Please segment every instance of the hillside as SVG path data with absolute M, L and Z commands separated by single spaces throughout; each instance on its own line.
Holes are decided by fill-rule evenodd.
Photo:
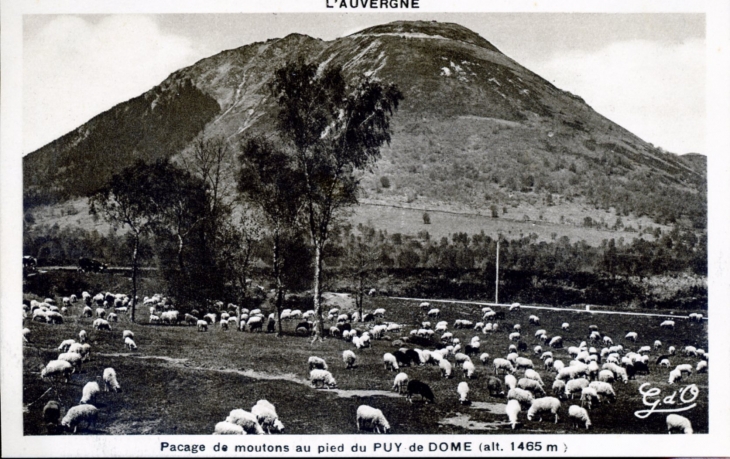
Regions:
M 224 137 L 234 145 L 243 135 L 270 132 L 277 109 L 266 89 L 275 69 L 299 57 L 326 65 L 340 65 L 349 79 L 368 77 L 396 83 L 406 96 L 394 120 L 393 139 L 374 168 L 363 176 L 362 202 L 468 212 L 511 221 L 541 221 L 573 231 L 577 226 L 586 230 L 669 225 L 685 219 L 698 229 L 706 227 L 706 159 L 700 154 L 675 155 L 655 147 L 597 113 L 579 97 L 559 89 L 500 52 L 483 37 L 457 24 L 415 21 L 383 24 L 329 42 L 297 34 L 225 51 L 176 72 L 150 91 L 115 107 L 24 158 L 25 208 L 46 204 L 54 206 L 93 191 L 138 156 L 146 160 L 182 154 L 195 136 Z

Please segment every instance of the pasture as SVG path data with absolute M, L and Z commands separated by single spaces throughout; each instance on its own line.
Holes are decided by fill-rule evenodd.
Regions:
M 399 349 L 391 343 L 429 320 L 416 302 L 375 297 L 366 299 L 365 309 L 386 308 L 385 317 L 374 322 L 351 324 L 362 331 L 377 323 L 393 322 L 404 325 L 401 333 L 387 333 L 389 339 L 373 340 L 371 348 L 356 350 L 353 344 L 334 337 L 310 345 L 310 338 L 294 334 L 297 320 L 284 323 L 285 336 L 225 330 L 213 325 L 204 333 L 192 326 L 150 325 L 147 320 L 147 308 L 140 306 L 137 323 L 131 323 L 122 313 L 110 332 L 93 330 L 93 318 L 80 318 L 83 302 L 74 304 L 60 326 L 24 320 L 31 333 L 23 351 L 24 435 L 47 435 L 41 409 L 50 398 L 61 401 L 64 411 L 80 402 L 82 387 L 113 366 L 123 392 L 100 392 L 95 404 L 101 412 L 96 426 L 81 434 L 212 434 L 216 422 L 223 421 L 232 409 L 249 409 L 261 398 L 274 404 L 287 434 L 358 434 L 354 413 L 362 403 L 381 409 L 395 434 L 523 433 L 666 434 L 665 413 L 655 413 L 641 420 L 633 412 L 646 409 L 638 387 L 647 382 L 662 392 L 651 401 L 666 398 L 690 383 L 700 388 L 695 408 L 679 413 L 691 420 L 695 433 L 708 433 L 708 374 L 694 374 L 670 386 L 667 373 L 678 364 L 689 363 L 694 369 L 700 358 L 681 355 L 685 344 L 708 350 L 707 321 L 699 323 L 677 318 L 675 331 L 659 327 L 661 318 L 528 309 L 507 313 L 497 332 L 485 334 L 471 329 L 453 329 L 455 319 L 481 320 L 481 308 L 474 305 L 432 303 L 464 346 L 475 334 L 481 337 L 481 352 L 490 353 L 489 365 L 482 365 L 477 356 L 472 358 L 478 370 L 474 379 L 465 379 L 459 365 L 454 364 L 453 379 L 442 379 L 438 366 L 431 365 L 404 367 L 399 370 L 430 385 L 435 395 L 436 404 L 425 404 L 418 395 L 411 402 L 391 390 L 396 372 L 384 369 L 383 354 Z M 507 356 L 513 324 L 521 324 L 522 339 L 528 346 L 520 355 L 532 359 L 550 396 L 555 373 L 546 371 L 532 347 L 540 345 L 568 365 L 568 348 L 588 339 L 589 325 L 596 325 L 599 331 L 629 351 L 661 340 L 664 348 L 650 353 L 650 375 L 639 374 L 626 384 L 619 381 L 612 383 L 617 396 L 616 402 L 596 404 L 589 412 L 593 426 L 591 430 L 571 428 L 567 415 L 568 407 L 580 400 L 562 400 L 558 423 L 527 420 L 524 407 L 516 430 L 510 429 L 505 412 L 506 397 L 489 396 L 486 377 L 494 375 L 493 358 Z M 68 382 L 50 383 L 40 379 L 40 368 L 58 355 L 58 346 L 64 339 L 77 339 L 80 329 L 88 332 L 92 356 Z M 308 381 L 308 356 L 323 357 L 337 382 L 337 390 L 313 389 Z M 553 350 L 533 336 L 537 329 L 545 329 L 550 336 L 563 336 L 564 348 Z M 658 368 L 655 358 L 674 345 L 678 353 L 670 358 L 671 368 Z M 471 405 L 460 405 L 456 387 L 462 380 L 469 383 Z M 348 370 L 342 360 L 342 351 L 352 349 L 358 357 L 356 367 Z M 126 349 L 121 335 L 125 328 L 133 331 L 138 350 Z M 441 333 L 436 333 L 430 346 L 403 344 L 407 348 L 435 349 Z M 629 330 L 639 333 L 636 344 L 623 338 Z M 535 314 L 540 318 L 540 325 L 529 325 L 528 316 Z M 675 405 L 657 408 L 677 408 L 683 406 L 677 393 Z M 604 343 L 587 343 L 600 351 Z M 560 330 L 563 322 L 570 323 L 569 331 Z M 521 378 L 524 371 L 518 370 L 515 376 Z

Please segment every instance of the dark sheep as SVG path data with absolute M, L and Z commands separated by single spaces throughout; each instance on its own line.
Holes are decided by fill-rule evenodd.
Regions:
M 191 325 L 196 325 L 197 323 L 198 318 L 190 314 L 185 314 L 185 320 L 186 324 Z
M 339 323 L 335 326 L 339 329 L 340 333 L 341 333 L 347 330 L 351 330 L 352 328 L 350 323 Z
M 435 398 L 433 393 L 431 389 L 427 384 L 422 382 L 418 380 L 409 380 L 407 387 L 407 398 L 412 404 L 412 398 L 414 394 L 420 395 L 422 399 L 430 401 L 431 403 L 435 403 Z
M 468 355 L 475 355 L 479 353 L 479 347 L 476 347 L 469 344 L 466 344 L 464 350 L 465 348 L 465 354 Z
M 52 400 L 47 403 L 43 409 L 43 418 L 47 428 L 49 435 L 57 432 L 59 422 L 61 413 L 60 403 Z
M 399 366 L 410 366 L 411 362 L 411 359 L 407 356 L 405 352 L 399 351 L 395 351 L 393 354 Z
M 267 333 L 271 333 L 275 332 L 275 328 L 276 322 L 275 320 L 268 320 L 267 325 Z
M 518 341 L 517 347 L 518 351 L 526 351 L 527 349 L 527 344 L 524 342 L 520 341 L 519 343 Z
M 626 371 L 628 379 L 635 379 L 636 371 L 636 369 L 634 365 L 627 365 L 625 369 L 626 369 Z
M 493 376 L 489 376 L 487 383 L 487 385 L 490 396 L 504 396 L 504 392 L 502 383 L 500 379 Z
M 650 372 L 647 364 L 642 361 L 637 361 L 633 364 L 636 373 L 649 374 L 650 374 Z
M 362 320 L 365 322 L 370 322 L 375 320 L 375 316 L 371 313 L 368 313 L 364 315 Z
M 421 364 L 420 355 L 415 350 L 411 349 L 410 349 L 405 352 L 406 356 L 412 363 L 413 364 L 419 365 Z
M 656 364 L 658 365 L 663 359 L 665 359 L 669 360 L 672 356 L 669 354 L 659 356 L 656 360 Z
M 256 330 L 263 330 L 263 321 L 256 321 L 258 322 L 249 323 L 249 332 L 253 332 Z
M 497 311 L 493 317 L 494 320 L 505 320 L 505 312 L 503 311 Z

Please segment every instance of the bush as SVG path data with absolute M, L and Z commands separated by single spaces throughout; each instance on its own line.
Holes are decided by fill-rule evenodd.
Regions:
M 428 212 L 424 212 L 423 215 L 423 223 L 426 224 L 430 224 L 431 222 L 430 216 Z
M 384 176 L 380 178 L 380 180 L 382 188 L 390 188 L 390 181 L 388 177 L 386 176 Z

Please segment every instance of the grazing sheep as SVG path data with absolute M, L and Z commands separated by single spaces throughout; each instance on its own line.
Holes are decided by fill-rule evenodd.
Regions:
M 412 397 L 416 394 L 421 396 L 424 401 L 427 400 L 432 403 L 435 403 L 435 398 L 433 393 L 431 389 L 427 384 L 422 382 L 418 380 L 410 380 L 407 384 L 407 398 L 412 404 Z
M 658 364 L 659 366 L 667 368 L 671 366 L 671 364 L 670 360 L 664 357 L 658 362 Z
M 226 421 L 221 421 L 216 424 L 214 430 L 213 435 L 245 435 L 246 433 L 244 429 L 239 425 Z
M 109 391 L 110 387 L 114 392 L 119 392 L 121 389 L 117 379 L 115 370 L 110 367 L 103 370 L 103 379 L 105 387 L 105 391 Z
M 79 426 L 82 422 L 85 422 L 88 428 L 95 426 L 98 414 L 97 408 L 89 404 L 75 406 L 69 409 L 61 422 L 62 426 L 68 429 L 73 428 L 73 432 L 76 433 Z
M 682 375 L 681 370 L 675 369 L 671 371 L 670 370 L 668 383 L 670 384 L 674 384 L 674 383 L 682 380 Z
M 69 340 L 64 340 L 57 349 L 58 351 L 63 352 L 67 352 L 70 346 L 76 342 L 72 339 L 67 339 Z
M 534 394 L 545 395 L 545 392 L 541 384 L 537 381 L 532 379 L 526 378 L 522 378 L 518 381 L 517 386 L 521 389 L 528 390 Z
M 584 378 L 580 378 L 576 379 L 573 379 L 566 382 L 565 391 L 565 395 L 567 399 L 568 395 L 573 400 L 573 393 L 581 392 L 584 387 L 589 387 L 589 381 Z
M 44 379 L 49 378 L 54 380 L 60 377 L 63 377 L 65 382 L 68 383 L 69 378 L 73 370 L 73 365 L 67 361 L 63 360 L 51 360 L 41 371 L 41 378 Z
M 380 409 L 373 408 L 367 405 L 360 405 L 357 410 L 356 415 L 356 419 L 358 430 L 365 429 L 374 430 L 380 434 L 383 429 L 383 433 L 388 433 L 391 429 L 390 425 Z
M 656 350 L 662 347 L 662 342 L 659 340 L 655 340 L 653 344 L 654 349 Z
M 528 321 L 529 319 L 529 323 L 532 324 L 539 325 L 540 323 L 540 318 L 534 315 L 530 315 Z
M 682 416 L 675 414 L 669 414 L 666 419 L 667 428 L 670 435 L 673 430 L 681 430 L 682 433 L 687 434 L 693 434 L 692 426 L 690 420 Z
M 587 411 L 583 408 L 576 405 L 570 405 L 568 412 L 568 416 L 574 428 L 576 428 L 583 424 L 585 425 L 586 429 L 589 429 L 591 425 L 592 425 Z
M 475 373 L 475 368 L 474 364 L 470 361 L 466 361 L 463 365 L 463 370 L 464 374 L 467 379 L 471 379 L 474 377 Z
M 100 392 L 100 388 L 98 383 L 94 381 L 95 382 L 88 382 L 83 388 L 82 393 L 82 397 L 79 403 L 82 404 L 93 404 L 96 395 Z
M 696 368 L 696 372 L 699 374 L 700 373 L 707 373 L 708 363 L 707 361 L 699 361 L 697 364 Z
M 531 379 L 537 381 L 540 385 L 544 384 L 541 377 L 540 377 L 539 373 L 532 369 L 527 369 L 524 374 L 525 378 Z
M 198 333 L 199 332 L 202 332 L 207 331 L 208 327 L 208 322 L 205 320 L 200 319 L 202 320 L 197 320 L 196 324 Z
M 521 357 L 518 357 L 515 362 L 516 362 L 516 368 L 519 369 L 527 368 L 534 369 L 534 367 L 533 362 L 529 359 Z
M 482 365 L 487 365 L 489 361 L 489 357 L 490 357 L 488 353 L 482 353 L 479 358 L 479 360 L 484 364 Z
M 504 370 L 506 375 L 508 373 L 513 374 L 516 370 L 510 361 L 505 359 L 499 358 L 495 358 L 493 363 L 495 370 L 495 375 L 497 375 L 500 370 Z
M 350 350 L 346 350 L 344 351 L 343 352 L 343 360 L 346 365 L 347 370 L 348 369 L 353 368 L 355 365 L 356 359 L 357 359 L 355 354 Z
M 693 356 L 697 356 L 697 349 L 693 346 L 687 346 L 683 349 L 683 353 L 688 356 L 692 355 Z
M 25 343 L 29 342 L 30 335 L 31 333 L 29 329 L 27 328 L 23 328 L 22 333 L 23 339 Z
M 395 391 L 397 390 L 398 393 L 402 393 L 406 391 L 409 380 L 409 378 L 407 374 L 403 372 L 399 372 L 395 377 L 393 386 L 392 390 Z
M 520 402 L 514 399 L 509 399 L 505 410 L 512 428 L 514 430 L 516 427 L 518 420 L 518 415 L 521 411 L 521 407 Z
M 393 354 L 389 353 L 385 353 L 383 356 L 384 368 L 387 370 L 397 371 L 399 368 L 399 366 L 396 358 Z
M 252 408 L 250 413 L 254 415 L 261 426 L 267 433 L 271 434 L 272 429 L 279 433 L 283 432 L 284 426 L 282 422 L 278 418 L 278 416 L 274 407 L 271 403 L 265 400 L 259 400 Z
M 549 412 L 555 416 L 555 423 L 557 424 L 559 418 L 558 414 L 561 404 L 560 400 L 554 397 L 544 397 L 533 400 L 527 414 L 527 419 L 531 421 L 536 414 L 542 415 L 543 412 Z M 542 416 L 540 416 L 539 421 L 542 422 Z
M 548 357 L 550 358 L 545 359 L 544 363 L 544 367 L 546 370 L 550 370 L 551 369 L 554 362 L 553 358 L 552 357 Z
M 672 320 L 664 320 L 660 325 L 661 328 L 668 328 L 673 330 L 675 326 L 675 322 Z
M 693 374 L 692 373 L 692 365 L 690 364 L 680 364 L 675 367 L 675 369 L 680 371 L 683 375 L 686 373 L 689 375 Z
M 552 338 L 551 337 L 549 344 L 550 347 L 555 348 L 562 348 L 563 346 L 563 340 L 561 336 L 556 336 Z
M 581 390 L 581 396 L 580 398 L 581 402 L 581 406 L 587 405 L 589 410 L 591 409 L 593 401 L 599 401 L 599 397 L 597 392 L 595 388 L 590 387 L 586 387 Z
M 441 374 L 443 378 L 451 378 L 452 376 L 452 367 L 451 363 L 447 360 L 443 359 L 439 361 L 439 367 L 441 371 Z
M 66 361 L 70 363 L 73 368 L 73 372 L 80 372 L 82 361 L 82 357 L 79 353 L 71 352 L 66 352 L 68 353 L 63 353 L 58 356 L 57 360 L 62 361 Z
M 553 353 L 550 351 L 545 351 L 547 352 L 543 352 L 540 357 L 541 360 L 546 360 L 547 358 L 551 358 L 553 357 Z
M 520 333 L 518 332 L 512 332 L 514 333 L 510 333 L 508 337 L 510 341 L 518 341 L 520 338 Z
M 497 378 L 489 375 L 487 382 L 487 386 L 488 390 L 490 396 L 504 396 L 505 394 L 503 388 L 502 382 Z
M 79 341 L 80 343 L 84 343 L 86 342 L 88 338 L 87 333 L 85 330 L 81 330 L 79 333 Z
M 131 337 L 126 337 L 124 341 L 125 345 L 130 351 L 132 350 L 136 350 L 137 348 L 137 346 L 134 341 Z
M 638 338 L 638 334 L 635 332 L 628 332 L 625 337 L 625 339 L 630 340 L 634 342 L 636 342 Z
M 103 319 L 99 318 L 94 320 L 93 324 L 93 328 L 97 330 L 105 330 L 112 331 L 112 328 L 108 321 L 107 321 Z
M 595 389 L 596 393 L 598 397 L 602 396 L 605 398 L 614 400 L 616 399 L 616 395 L 612 386 L 612 385 L 606 382 L 598 381 L 594 381 L 589 384 L 589 387 Z
M 336 381 L 330 372 L 326 370 L 320 369 L 314 369 L 310 371 L 310 381 L 313 387 L 317 388 L 320 384 L 328 389 L 337 387 Z
M 459 399 L 460 403 L 466 405 L 471 404 L 471 403 L 468 398 L 469 388 L 468 384 L 465 382 L 460 382 L 458 386 L 457 387 L 457 392 L 459 395 Z
M 509 389 L 513 389 L 518 386 L 517 385 L 517 379 L 513 375 L 507 374 L 509 375 L 505 375 L 504 382 L 505 380 L 505 384 Z
M 309 370 L 318 369 L 327 370 L 328 368 L 326 363 L 324 359 L 317 357 L 314 356 L 310 356 L 308 360 Z
M 152 314 L 151 314 L 149 318 L 149 323 L 154 324 L 159 324 L 161 320 L 159 316 Z
M 59 401 L 51 400 L 44 406 L 43 411 L 43 419 L 48 429 L 49 433 L 55 433 L 55 428 L 59 423 L 61 412 L 61 406 Z
M 528 405 L 535 399 L 532 393 L 526 390 L 519 388 L 514 388 L 510 389 L 507 395 L 508 400 L 514 399 L 523 404 Z
M 262 435 L 264 432 L 255 415 L 242 409 L 233 409 L 225 421 L 234 424 L 241 426 L 247 434 L 257 434 Z
M 552 365 L 553 369 L 553 371 L 559 374 L 560 371 L 565 367 L 564 363 L 560 360 L 555 360 Z
M 553 394 L 558 396 L 559 397 L 563 396 L 565 392 L 565 387 L 566 385 L 564 381 L 556 379 L 553 383 L 552 388 L 552 390 Z
M 429 310 L 427 314 L 429 318 L 436 319 L 438 319 L 440 316 L 440 310 L 436 308 Z

